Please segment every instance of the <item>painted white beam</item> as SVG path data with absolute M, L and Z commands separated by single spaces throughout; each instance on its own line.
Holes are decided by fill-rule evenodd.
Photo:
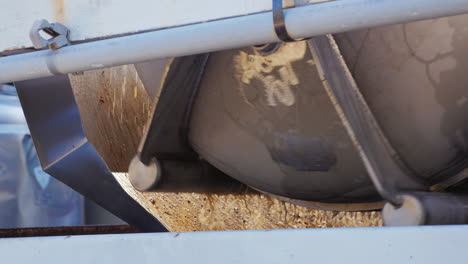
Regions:
M 4 57 L 0 57 L 0 83 L 7 83 L 56 75 L 97 69 L 127 64 L 139 63 L 156 59 L 190 55 L 275 42 L 279 41 L 273 29 L 272 11 L 261 13 L 165 29 L 104 40 L 66 46 L 56 50 L 44 50 Z M 289 33 L 294 38 L 307 38 L 320 35 L 337 33 L 372 27 L 468 13 L 468 0 L 462 0 L 376 0 L 342 0 L 291 8 L 284 11 L 286 25 Z
M 46 19 L 50 22 L 59 22 L 70 28 L 70 41 L 80 41 L 129 34 L 137 32 L 158 29 L 231 17 L 267 11 L 271 10 L 272 0 L 130 0 L 7 0 L 0 0 L 0 4 L 3 12 L 0 12 L 0 52 L 12 50 L 28 48 L 32 46 L 29 36 L 29 32 L 35 20 Z M 296 0 L 296 4 L 303 4 L 329 1 L 331 0 Z
M 368 228 L 340 228 L 316 229 L 260 231 L 242 231 L 140 234 L 57 237 L 13 238 L 0 239 L 0 251 L 3 263 L 13 263 L 82 264 L 89 263 L 110 264 L 185 263 L 202 264 L 266 263 L 270 264 L 301 263 L 379 263 L 383 264 L 406 263 L 418 264 L 467 263 L 464 248 L 468 241 L 468 226 L 429 226 L 427 227 Z

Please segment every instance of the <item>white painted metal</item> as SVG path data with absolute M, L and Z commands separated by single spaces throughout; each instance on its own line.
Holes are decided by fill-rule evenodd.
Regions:
M 45 50 L 0 58 L 0 83 L 6 83 L 23 80 L 109 67 L 126 64 L 137 63 L 156 59 L 189 55 L 274 42 L 279 41 L 273 29 L 272 13 L 267 11 L 262 13 L 166 29 L 116 38 L 75 45 L 67 46 L 57 50 Z M 330 33 L 342 32 L 365 28 L 459 14 L 468 13 L 468 0 L 344 0 L 292 8 L 285 10 L 285 21 L 289 32 L 293 38 L 305 38 Z
M 0 0 L 0 5 L 3 9 L 0 13 L 0 51 L 32 47 L 28 34 L 35 20 L 46 19 L 50 22 L 59 22 L 71 29 L 70 40 L 77 41 L 113 36 L 182 25 L 224 18 L 249 14 L 271 10 L 271 0 L 130 0 L 8 0 Z M 300 4 L 328 1 L 326 0 L 297 0 Z
M 73 264 L 96 263 L 102 264 L 157 263 L 201 263 L 205 264 L 262 263 L 274 264 L 297 263 L 378 263 L 383 264 L 410 263 L 415 264 L 468 263 L 463 249 L 468 241 L 468 226 L 445 226 L 431 227 L 374 228 L 341 228 L 317 229 L 261 231 L 201 232 L 185 233 L 175 233 L 108 235 L 22 238 L 0 239 L 0 252 L 2 263 L 36 263 L 59 264 L 68 263 Z

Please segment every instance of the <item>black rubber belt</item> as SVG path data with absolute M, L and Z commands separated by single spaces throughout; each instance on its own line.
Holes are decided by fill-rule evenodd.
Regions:
M 274 29 L 277 36 L 281 41 L 286 42 L 293 42 L 298 40 L 300 39 L 295 39 L 290 36 L 288 32 L 286 27 L 285 22 L 283 7 L 283 0 L 273 0 L 273 8 L 272 6 L 273 17 Z

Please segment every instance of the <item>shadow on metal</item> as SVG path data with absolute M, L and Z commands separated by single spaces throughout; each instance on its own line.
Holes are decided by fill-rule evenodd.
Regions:
M 125 192 L 113 176 L 109 168 L 92 145 L 87 139 L 82 125 L 79 112 L 68 76 L 62 75 L 58 76 L 42 78 L 28 81 L 16 82 L 16 86 L 26 119 L 43 169 L 49 174 L 98 204 L 131 225 L 144 232 L 156 232 L 167 231 L 165 227 L 153 216 L 144 209 Z

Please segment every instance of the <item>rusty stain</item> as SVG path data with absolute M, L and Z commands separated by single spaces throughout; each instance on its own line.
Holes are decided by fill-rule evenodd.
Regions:
M 64 0 L 52 0 L 52 4 L 54 17 L 55 21 L 53 22 L 58 22 L 64 24 L 65 19 L 65 15 Z
M 23 46 L 12 46 L 14 47 L 9 47 L 4 49 L 2 52 L 10 52 L 22 49 L 27 49 L 31 47 Z

